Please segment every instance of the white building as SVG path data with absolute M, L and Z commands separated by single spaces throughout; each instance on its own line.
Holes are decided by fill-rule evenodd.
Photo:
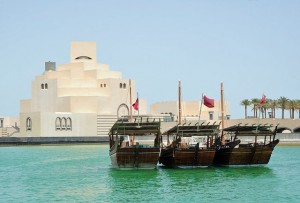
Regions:
M 214 102 L 214 106 L 213 108 L 209 108 L 204 105 L 203 104 L 201 108 L 201 101 L 190 101 L 182 102 L 181 104 L 182 114 L 182 120 L 183 122 L 187 121 L 195 121 L 199 120 L 199 114 L 200 116 L 200 120 L 203 121 L 218 121 L 222 120 L 221 117 L 221 102 L 216 100 Z M 151 105 L 150 108 L 151 114 L 168 114 L 173 116 L 174 117 L 174 121 L 178 121 L 179 110 L 179 106 L 178 102 L 174 101 L 169 101 L 171 102 L 158 102 Z M 230 119 L 229 108 L 228 102 L 224 102 L 224 115 L 226 120 Z M 200 114 L 200 109 L 201 109 L 201 113 Z
M 134 81 L 123 79 L 121 72 L 111 71 L 108 65 L 97 63 L 96 42 L 72 42 L 71 46 L 70 63 L 58 66 L 56 69 L 56 62 L 46 62 L 44 73 L 36 77 L 32 82 L 32 98 L 20 102 L 20 118 L 0 118 L 0 131 L 2 136 L 31 137 L 84 137 L 107 136 L 109 129 L 117 119 L 130 114 L 130 87 L 131 85 L 132 103 L 136 101 L 135 85 Z M 177 121 L 178 117 L 178 102 L 159 102 L 152 104 L 150 114 L 147 114 L 146 101 L 139 98 L 139 113 L 147 117 L 159 118 L 165 121 Z M 182 102 L 182 121 L 187 121 L 198 120 L 199 116 L 200 102 Z M 206 120 L 219 121 L 221 115 L 220 102 L 215 100 L 215 108 L 208 108 L 202 105 L 201 120 Z M 229 115 L 228 105 L 225 101 L 225 115 Z M 138 112 L 132 109 L 133 116 L 136 117 Z
M 96 42 L 73 42 L 71 45 L 70 64 L 61 65 L 56 69 L 55 62 L 45 62 L 45 71 L 42 75 L 36 76 L 32 83 L 32 98 L 30 99 L 21 101 L 20 116 L 20 137 L 46 137 L 91 136 L 107 136 L 108 131 L 117 118 L 123 115 L 128 115 L 130 110 L 130 81 L 122 78 L 121 72 L 111 71 L 108 65 L 97 63 Z M 146 111 L 146 101 L 140 99 L 139 105 L 140 113 L 145 115 Z M 136 101 L 135 86 L 134 81 L 131 81 L 132 102 Z M 138 113 L 133 110 L 133 115 Z
M 1 136 L 3 137 L 15 135 L 18 135 L 19 129 L 18 125 L 19 123 L 19 118 L 17 117 L 1 117 L 0 115 L 0 138 Z

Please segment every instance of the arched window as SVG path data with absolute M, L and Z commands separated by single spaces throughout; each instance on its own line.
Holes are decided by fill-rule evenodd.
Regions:
M 32 129 L 32 122 L 30 117 L 29 116 L 26 120 L 26 131 L 31 131 Z
M 81 59 L 86 59 L 91 60 L 93 58 L 86 56 L 80 56 L 75 58 L 76 60 Z
M 61 130 L 61 122 L 62 124 L 61 118 L 57 117 L 55 122 L 55 126 L 56 130 Z
M 123 88 L 126 89 L 126 83 L 123 83 Z
M 44 89 L 44 84 L 41 84 L 41 89 Z
M 106 87 L 106 84 L 104 84 L 104 87 Z
M 117 117 L 120 119 L 121 118 L 129 115 L 129 110 L 128 106 L 124 103 L 120 105 L 117 110 Z
M 45 83 L 45 89 L 48 89 L 48 85 L 49 84 Z
M 67 120 L 64 116 L 62 119 L 62 130 L 65 130 L 67 125 Z
M 121 84 L 123 83 L 120 83 L 120 87 L 121 89 L 123 85 Z
M 72 121 L 70 117 L 68 117 L 66 121 L 66 126 L 67 124 L 66 128 L 67 126 L 67 130 L 72 130 Z
M 103 86 L 101 83 L 100 85 L 101 89 Z

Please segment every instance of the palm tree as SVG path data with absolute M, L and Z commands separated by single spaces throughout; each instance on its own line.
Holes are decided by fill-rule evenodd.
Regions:
M 262 105 L 261 103 L 262 118 L 267 118 L 267 110 L 272 108 L 270 106 L 271 99 L 266 99 L 263 103 Z
M 245 118 L 249 117 L 247 115 L 247 107 L 251 105 L 251 104 L 250 100 L 246 99 L 242 100 L 240 104 L 244 106 L 245 108 Z
M 300 119 L 300 100 L 295 100 L 296 105 L 295 109 L 296 108 L 297 111 L 298 109 L 298 115 L 299 117 L 298 118 Z
M 271 109 L 272 114 L 272 118 L 273 118 L 277 117 L 275 115 L 275 110 L 276 110 L 278 105 L 276 100 L 270 99 L 268 103 L 269 104 L 269 108 Z
M 245 118 L 249 117 L 248 116 L 248 106 L 253 105 L 253 115 L 255 119 L 259 116 L 258 113 L 259 109 L 262 113 L 262 118 L 266 118 L 268 109 L 272 110 L 268 113 L 271 113 L 270 117 L 272 118 L 276 118 L 276 109 L 279 108 L 283 111 L 282 112 L 281 118 L 284 119 L 285 117 L 285 110 L 289 110 L 291 120 L 295 118 L 295 111 L 297 112 L 298 110 L 298 117 L 300 120 L 300 99 L 292 100 L 289 99 L 285 97 L 281 96 L 280 98 L 276 100 L 272 99 L 266 99 L 264 103 L 260 105 L 260 99 L 254 98 L 250 100 L 246 99 L 242 100 L 240 104 L 244 106 L 245 110 Z
M 294 119 L 294 114 L 296 106 L 296 100 L 289 100 L 288 102 L 288 106 L 290 113 L 290 118 L 293 119 Z
M 254 98 L 252 99 L 251 100 L 251 104 L 253 105 L 254 117 L 255 118 L 257 118 L 257 112 L 260 100 L 261 99 Z
M 279 101 L 277 101 L 279 106 L 282 110 L 282 119 L 284 119 L 284 111 L 287 107 L 289 99 L 285 98 L 287 97 L 282 97 L 282 96 L 277 100 Z

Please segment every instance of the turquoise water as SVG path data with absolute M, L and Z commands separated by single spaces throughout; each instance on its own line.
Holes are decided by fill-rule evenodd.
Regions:
M 151 170 L 125 170 L 111 169 L 107 145 L 67 145 L 63 146 L 36 146 L 0 147 L 0 202 L 300 202 L 300 147 L 276 147 L 269 164 L 264 167 L 225 167 L 217 168 L 213 167 L 194 169 L 164 169 L 160 168 Z

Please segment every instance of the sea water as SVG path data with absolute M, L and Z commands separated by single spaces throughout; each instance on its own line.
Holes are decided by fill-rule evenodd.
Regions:
M 276 146 L 268 166 L 221 167 L 215 167 L 188 169 L 168 169 L 160 168 L 149 170 L 120 170 L 111 168 L 107 145 L 59 145 L 57 146 L 24 146 L 0 147 L 0 202 L 173 202 L 259 202 L 300 202 L 300 147 L 288 147 Z

